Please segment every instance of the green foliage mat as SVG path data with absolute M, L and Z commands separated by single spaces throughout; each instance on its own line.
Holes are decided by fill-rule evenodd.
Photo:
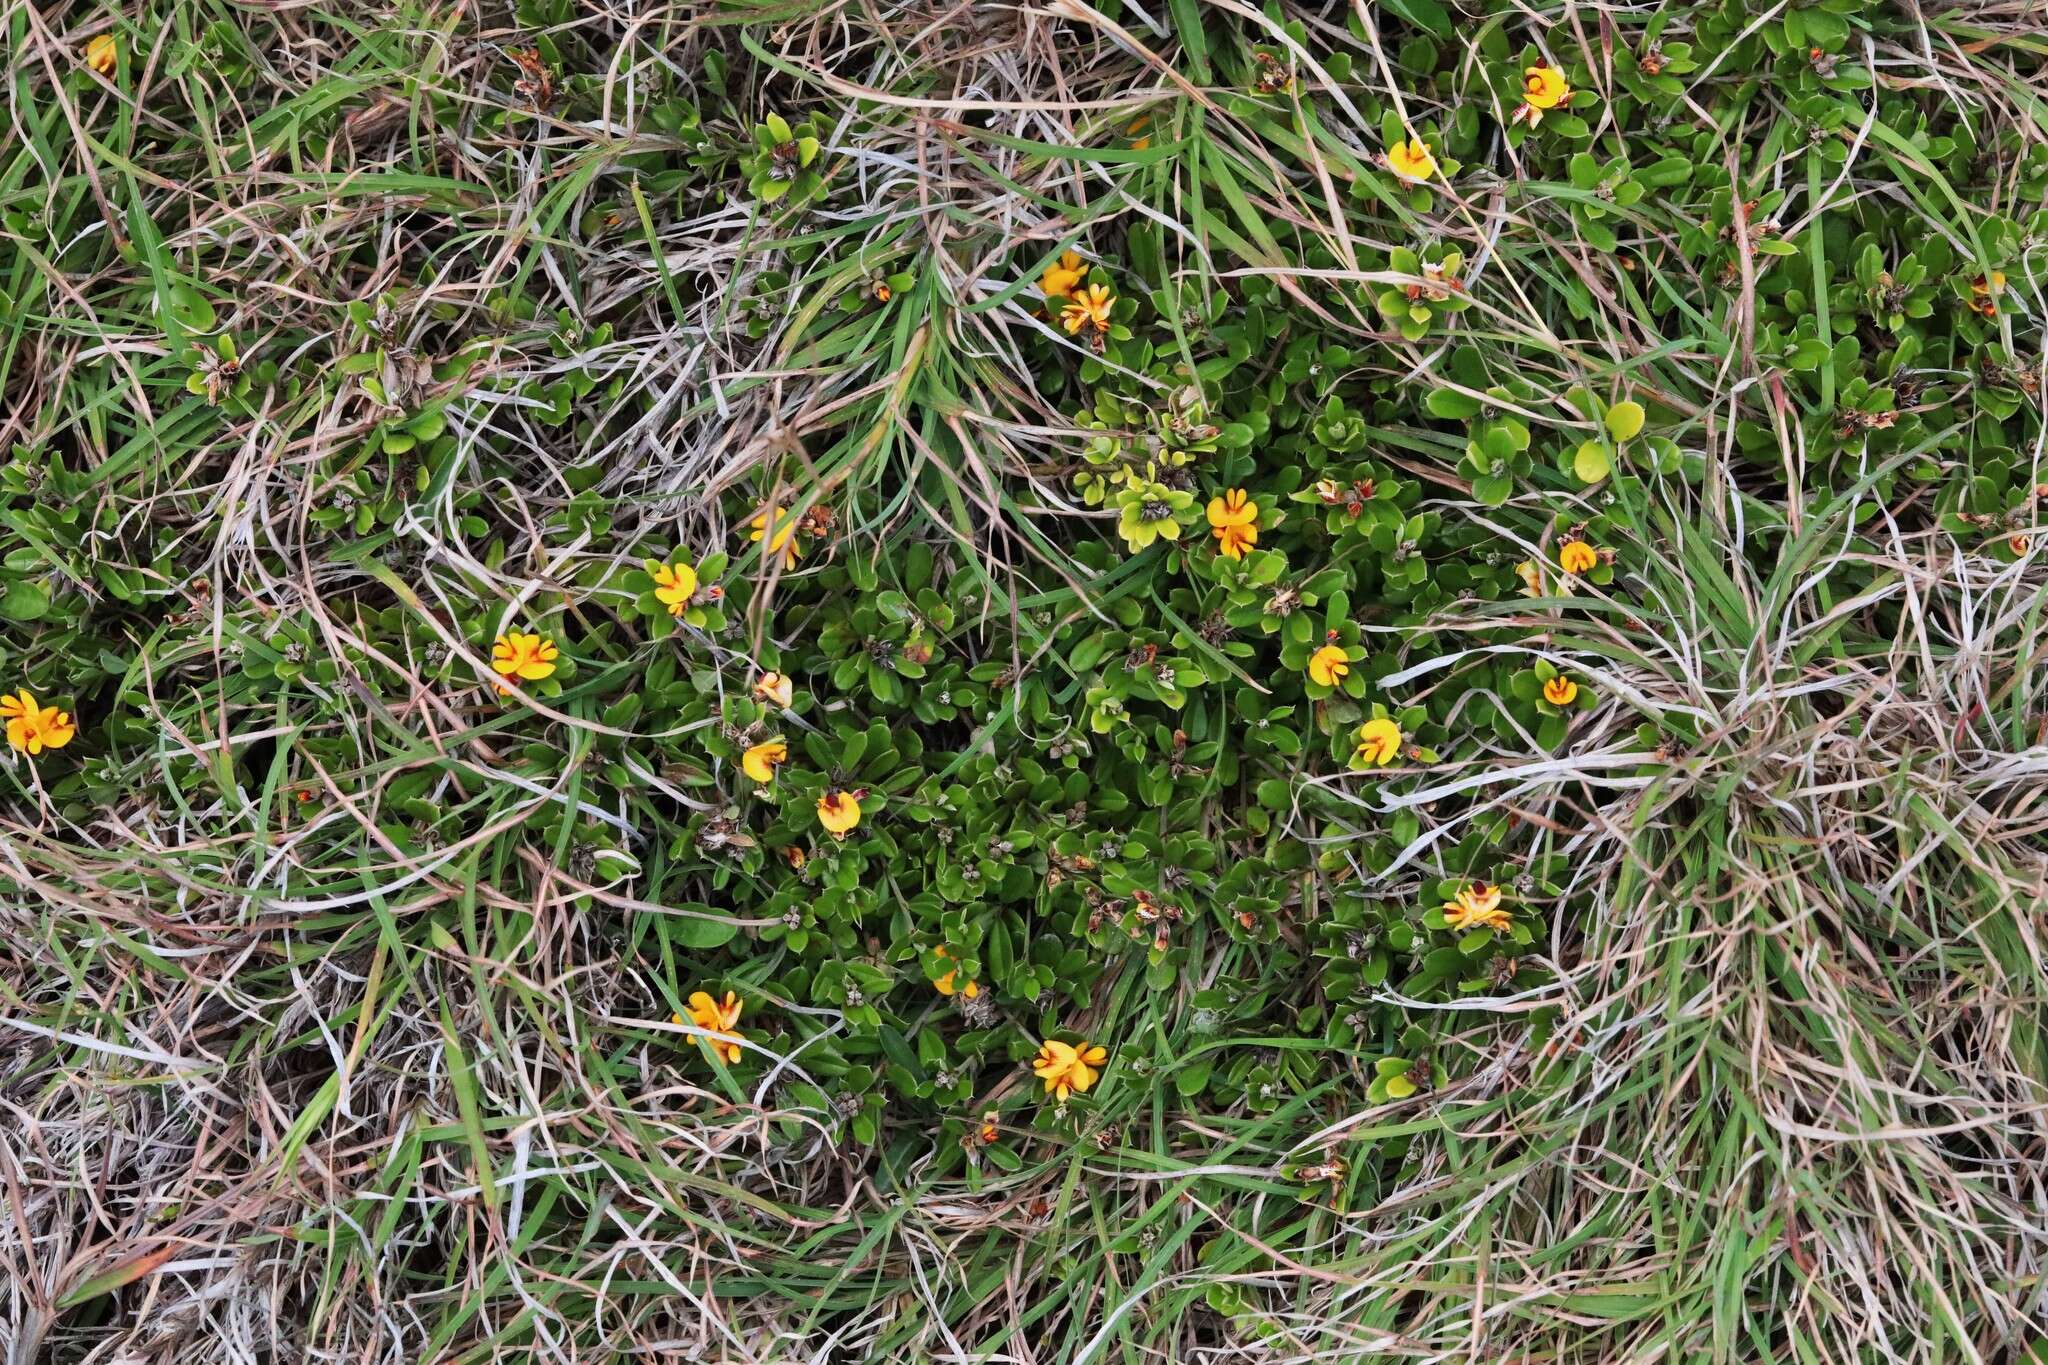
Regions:
M 1227 0 L 996 4 L 45 0 L 0 6 L 10 121 L 0 148 L 0 639 L 0 1354 L 11 1360 L 1978 1361 L 2027 1359 L 2043 1325 L 2048 752 L 2042 274 L 2048 267 L 2048 38 L 2036 0 L 1309 5 Z

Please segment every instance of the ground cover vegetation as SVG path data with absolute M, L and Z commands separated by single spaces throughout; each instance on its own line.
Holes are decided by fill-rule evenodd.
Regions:
M 0 0 L 9 117 L 0 183 L 0 1344 L 26 1360 L 1979 1361 L 2027 1359 L 2042 1339 L 2048 1216 L 2043 950 L 2048 749 L 2042 276 L 2048 269 L 2048 35 L 2033 1 L 1138 3 Z

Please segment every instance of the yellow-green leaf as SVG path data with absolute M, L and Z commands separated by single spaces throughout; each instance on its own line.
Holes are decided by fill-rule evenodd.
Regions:
M 1645 422 L 1646 415 L 1643 406 L 1631 400 L 1625 400 L 1610 407 L 1605 418 L 1606 429 L 1616 441 L 1626 441 L 1640 432 Z

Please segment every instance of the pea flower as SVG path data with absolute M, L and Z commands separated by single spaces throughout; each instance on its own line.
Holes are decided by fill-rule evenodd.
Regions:
M 1075 290 L 1062 310 L 1062 323 L 1069 334 L 1079 334 L 1083 328 L 1091 326 L 1096 334 L 1106 334 L 1112 325 L 1110 313 L 1116 297 L 1107 285 L 1096 284 Z
M 678 561 L 673 565 L 658 563 L 650 565 L 650 573 L 656 585 L 655 596 L 672 617 L 680 617 L 698 590 L 698 576 L 693 566 Z
M 1987 318 L 1995 317 L 1997 313 L 1996 297 L 2003 292 L 2007 282 L 2005 274 L 1999 271 L 1993 271 L 1976 277 L 1970 283 L 1971 298 L 1967 307 Z
M 816 806 L 821 825 L 837 838 L 842 838 L 859 824 L 861 813 L 859 802 L 854 795 L 833 787 L 819 797 Z
M 1545 593 L 1542 568 L 1534 560 L 1524 560 L 1514 565 L 1514 572 L 1523 584 L 1519 594 L 1528 597 L 1540 597 Z
M 538 681 L 551 676 L 556 670 L 555 661 L 560 653 L 552 641 L 536 633 L 509 632 L 497 637 L 493 645 L 492 668 L 499 675 L 524 681 Z M 508 691 L 500 685 L 500 692 Z
M 1459 932 L 1475 927 L 1485 927 L 1497 933 L 1506 932 L 1512 925 L 1511 913 L 1501 905 L 1502 896 L 1498 887 L 1475 882 L 1462 889 L 1442 910 L 1448 928 Z
M 42 706 L 27 688 L 23 687 L 16 695 L 0 694 L 0 719 L 4 719 L 6 739 L 12 748 L 34 758 L 45 750 L 62 748 L 75 737 L 76 728 L 70 714 L 54 706 Z
M 118 60 L 118 42 L 112 33 L 102 33 L 89 40 L 84 50 L 84 59 L 90 69 L 103 76 L 111 75 Z
M 793 682 L 787 676 L 775 671 L 768 671 L 759 676 L 752 685 L 752 691 L 755 698 L 785 708 L 791 705 L 793 698 Z
M 949 970 L 933 982 L 935 990 L 941 995 L 951 997 L 956 993 L 956 979 L 959 971 L 957 967 Z M 980 993 L 977 982 L 971 979 L 962 987 L 958 987 L 958 992 L 968 1000 L 976 999 Z M 936 956 L 950 959 L 950 954 L 946 948 L 942 946 L 934 950 Z
M 1218 543 L 1219 553 L 1232 560 L 1241 560 L 1247 549 L 1257 542 L 1259 510 L 1250 500 L 1246 489 L 1230 489 L 1222 496 L 1210 499 L 1206 509 L 1207 520 Z
M 1579 689 L 1576 683 L 1560 673 L 1545 682 L 1542 689 L 1542 694 L 1545 700 L 1560 707 L 1570 705 L 1578 694 Z
M 1587 573 L 1599 564 L 1600 558 L 1599 552 L 1586 542 L 1572 539 L 1561 548 L 1559 559 L 1560 568 L 1567 576 Z
M 1308 660 L 1307 669 L 1308 676 L 1315 682 L 1326 687 L 1335 687 L 1351 670 L 1346 652 L 1342 646 L 1330 643 L 1319 648 Z
M 773 780 L 776 768 L 787 760 L 789 753 L 787 745 L 778 738 L 757 744 L 746 749 L 742 755 L 741 766 L 746 775 L 756 783 L 767 784 Z
M 1426 181 L 1437 174 L 1438 166 L 1429 147 L 1419 137 L 1395 142 L 1386 153 L 1387 166 L 1396 176 L 1406 181 L 1415 182 Z
M 1570 99 L 1572 92 L 1562 72 L 1540 61 L 1524 70 L 1523 101 L 1511 118 L 1511 122 L 1525 122 L 1533 127 L 1539 123 L 1545 111 L 1556 108 Z
M 688 998 L 688 1022 L 714 1033 L 715 1037 L 700 1040 L 728 1065 L 738 1064 L 742 1054 L 740 1043 L 734 1033 L 745 1002 L 730 990 L 726 993 L 722 1002 L 716 1000 L 707 992 L 698 990 Z M 671 1020 L 679 1024 L 685 1021 L 682 1015 L 675 1015 Z
M 1068 250 L 1054 263 L 1046 268 L 1040 279 L 1041 292 L 1049 299 L 1065 299 L 1070 297 L 1088 273 L 1088 268 L 1082 257 L 1075 251 Z
M 1399 754 L 1404 737 L 1397 723 L 1388 718 L 1375 718 L 1364 723 L 1358 732 L 1354 766 L 1384 766 L 1392 762 Z
M 781 509 L 771 504 L 750 522 L 749 542 L 760 543 L 768 534 L 771 523 L 776 528 L 768 540 L 767 553 L 781 553 L 785 569 L 798 563 L 802 549 L 796 538 L 798 523 L 794 516 L 785 514 Z
M 1085 1041 L 1072 1045 L 1053 1040 L 1045 1040 L 1033 1062 L 1033 1073 L 1045 1082 L 1045 1092 L 1064 1104 L 1071 1093 L 1085 1093 L 1093 1086 L 1108 1055 L 1106 1048 Z

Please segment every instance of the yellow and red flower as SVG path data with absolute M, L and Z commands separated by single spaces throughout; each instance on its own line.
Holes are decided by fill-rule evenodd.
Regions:
M 842 838 L 859 824 L 861 813 L 859 801 L 853 794 L 833 787 L 818 798 L 816 808 L 821 825 L 836 838 Z
M 727 1065 L 737 1064 L 743 1053 L 735 1031 L 745 1002 L 730 990 L 721 1001 L 716 1000 L 707 992 L 700 990 L 688 997 L 688 1022 L 713 1033 L 713 1037 L 699 1040 L 715 1055 L 723 1059 Z M 675 1015 L 672 1021 L 679 1024 L 685 1022 L 683 1015 Z
M 1556 108 L 1568 101 L 1572 94 L 1568 81 L 1560 70 L 1540 61 L 1524 70 L 1523 101 L 1513 114 L 1511 121 L 1536 126 L 1545 112 Z
M 493 671 L 503 677 L 527 681 L 539 681 L 555 673 L 559 650 L 552 641 L 539 634 L 513 631 L 500 635 L 494 641 L 491 664 Z M 501 684 L 497 686 L 500 693 L 506 693 L 510 690 Z
M 1072 1093 L 1085 1093 L 1094 1085 L 1108 1056 L 1107 1048 L 1084 1041 L 1074 1044 L 1045 1039 L 1033 1062 L 1033 1073 L 1044 1081 L 1046 1093 L 1063 1104 Z
M 1394 143 L 1386 152 L 1387 167 L 1398 177 L 1409 182 L 1424 182 L 1437 174 L 1438 166 L 1431 149 L 1418 137 Z
M 1353 764 L 1359 767 L 1384 766 L 1392 762 L 1399 755 L 1404 736 L 1397 723 L 1384 717 L 1368 720 L 1359 728 Z
M 744 751 L 741 761 L 742 769 L 748 777 L 757 783 L 766 784 L 773 780 L 776 769 L 787 760 L 789 753 L 787 744 L 778 738 L 753 745 Z
M 1077 289 L 1069 295 L 1061 314 L 1063 326 L 1071 334 L 1078 334 L 1086 327 L 1091 327 L 1096 334 L 1106 334 L 1112 326 L 1111 311 L 1116 297 L 1107 285 L 1096 284 Z
M 1465 886 L 1443 909 L 1444 918 L 1449 929 L 1461 932 L 1469 928 L 1484 927 L 1499 933 L 1507 932 L 1512 926 L 1511 914 L 1502 904 L 1502 896 L 1498 887 L 1476 882 Z
M 4 719 L 6 739 L 12 748 L 33 758 L 45 751 L 65 747 L 75 735 L 76 728 L 70 714 L 54 706 L 41 705 L 29 690 L 23 686 L 15 695 L 0 694 L 0 719 Z
M 1250 501 L 1247 490 L 1238 487 L 1210 500 L 1206 509 L 1207 520 L 1218 543 L 1219 553 L 1227 558 L 1239 561 L 1258 538 L 1259 508 Z
M 1047 267 L 1040 278 L 1040 289 L 1047 299 L 1068 299 L 1087 276 L 1089 268 L 1077 251 L 1068 250 L 1055 262 Z
M 1319 648 L 1308 660 L 1307 673 L 1311 680 L 1323 686 L 1336 687 L 1351 670 L 1350 664 L 1346 650 L 1341 646 L 1330 643 Z

